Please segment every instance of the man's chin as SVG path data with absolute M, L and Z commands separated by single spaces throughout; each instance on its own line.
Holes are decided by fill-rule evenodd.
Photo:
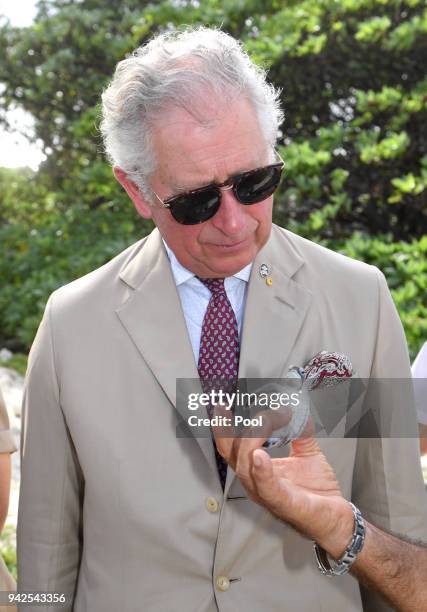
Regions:
M 246 253 L 225 253 L 220 257 L 207 261 L 205 265 L 206 269 L 206 276 L 215 277 L 227 277 L 232 276 L 244 268 L 254 260 L 256 254 L 254 250 Z
M 244 241 L 240 244 L 231 245 L 230 247 L 221 245 L 209 245 L 205 252 L 205 255 L 203 263 L 206 270 L 204 277 L 227 277 L 232 276 L 244 268 L 249 264 L 253 262 L 258 253 L 268 240 L 268 236 L 261 244 L 255 243 L 248 244 Z

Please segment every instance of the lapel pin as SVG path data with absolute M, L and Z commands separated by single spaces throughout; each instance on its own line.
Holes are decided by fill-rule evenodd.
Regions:
M 266 278 L 268 277 L 270 273 L 270 269 L 268 265 L 264 263 L 260 265 L 259 269 L 259 273 L 261 277 L 262 278 Z

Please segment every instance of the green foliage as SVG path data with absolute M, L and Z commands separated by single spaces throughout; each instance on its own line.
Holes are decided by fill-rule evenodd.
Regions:
M 0 545 L 0 552 L 7 567 L 10 572 L 16 581 L 17 578 L 16 551 L 16 530 L 14 526 L 10 525 L 6 525 L 3 530 L 1 534 Z
M 271 80 L 281 88 L 286 117 L 278 147 L 286 163 L 285 178 L 275 200 L 275 221 L 311 239 L 340 248 L 383 269 L 391 283 L 413 353 L 427 334 L 423 321 L 425 298 L 425 268 L 416 262 L 425 255 L 423 239 L 427 225 L 427 141 L 425 137 L 427 102 L 427 81 L 424 68 L 427 51 L 427 12 L 424 0 L 226 0 L 166 0 L 148 3 L 132 0 L 109 4 L 99 0 L 40 0 L 37 18 L 30 28 L 13 28 L 0 21 L 0 111 L 21 107 L 35 116 L 35 137 L 42 140 L 47 159 L 38 172 L 0 170 L 0 275 L 4 281 L 0 287 L 0 343 L 27 350 L 49 293 L 59 285 L 89 271 L 149 231 L 151 226 L 137 218 L 123 191 L 119 189 L 103 156 L 98 127 L 100 94 L 113 73 L 116 63 L 155 33 L 188 24 L 217 26 L 239 38 L 254 60 L 267 69 Z M 407 262 L 413 278 L 405 275 L 397 263 L 401 254 Z
M 0 366 L 12 369 L 18 372 L 21 376 L 25 375 L 27 367 L 27 360 L 28 358 L 26 354 L 18 353 L 13 353 L 12 357 L 6 361 L 0 361 Z
M 382 39 L 389 28 L 391 27 L 392 23 L 390 18 L 386 16 L 381 17 L 375 16 L 360 23 L 355 34 L 355 39 L 358 41 L 362 41 L 367 43 L 378 42 Z
M 15 350 L 29 347 L 43 312 L 48 295 L 58 287 L 100 266 L 147 232 L 147 228 L 126 200 L 122 209 L 115 202 L 106 202 L 89 213 L 85 204 L 77 204 L 64 211 L 54 210 L 48 193 L 46 204 L 47 213 L 41 216 L 36 227 L 24 222 L 6 224 L 0 231 L 0 241 L 3 256 L 0 260 L 0 277 L 10 280 L 0 291 L 0 316 L 4 338 L 14 338 L 14 343 L 2 343 Z
M 416 356 L 427 336 L 427 236 L 410 242 L 389 242 L 387 236 L 374 238 L 357 233 L 353 237 L 344 243 L 336 242 L 329 245 L 350 257 L 364 261 L 380 268 L 386 276 L 395 303 L 400 315 L 405 331 L 412 359 Z

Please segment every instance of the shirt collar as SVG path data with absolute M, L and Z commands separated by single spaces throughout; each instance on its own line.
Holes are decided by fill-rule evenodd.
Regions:
M 193 277 L 196 275 L 180 264 L 174 253 L 167 244 L 163 238 L 162 238 L 168 257 L 170 261 L 172 272 L 177 287 L 178 286 L 186 282 Z M 232 276 L 248 283 L 252 267 L 252 262 L 246 266 L 235 274 Z

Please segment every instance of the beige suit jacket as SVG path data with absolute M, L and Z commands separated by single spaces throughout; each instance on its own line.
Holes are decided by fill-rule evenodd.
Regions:
M 230 469 L 223 495 L 217 473 L 212 443 L 210 439 L 177 438 L 176 378 L 197 378 L 197 370 L 174 280 L 158 230 L 131 247 L 98 270 L 56 291 L 51 297 L 31 351 L 25 395 L 18 543 L 19 588 L 71 593 L 75 612 L 258 612 L 263 611 L 350 612 L 363 610 L 359 584 L 350 576 L 329 580 L 317 571 L 310 542 L 249 500 Z M 404 334 L 382 274 L 375 268 L 343 257 L 274 226 L 271 238 L 255 260 L 249 284 L 241 342 L 240 377 L 281 377 L 292 364 L 303 364 L 322 348 L 347 353 L 360 377 L 411 377 Z M 382 527 L 426 538 L 426 502 L 416 440 L 336 439 L 321 442 L 338 475 L 344 494 L 358 505 L 367 519 Z M 377 612 L 389 609 L 363 593 L 364 609 Z M 273 284 L 268 286 L 258 272 L 261 262 L 270 266 Z M 231 580 L 228 588 L 220 591 L 216 582 L 221 575 Z M 407 406 L 407 419 L 417 428 L 414 408 Z

